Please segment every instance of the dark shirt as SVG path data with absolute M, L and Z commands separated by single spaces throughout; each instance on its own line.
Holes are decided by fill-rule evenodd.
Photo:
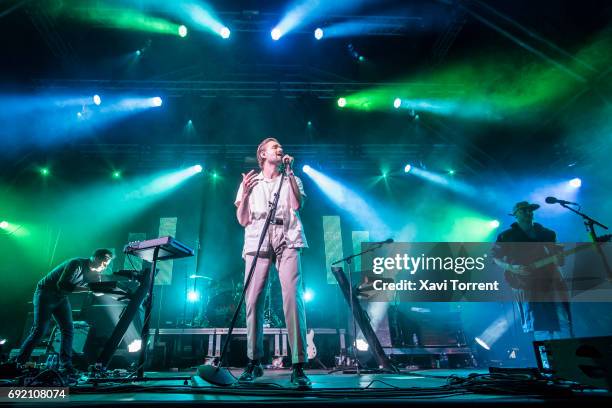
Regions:
M 526 288 L 515 291 L 519 307 L 522 325 L 525 332 L 538 331 L 553 331 L 560 330 L 560 325 L 557 313 L 557 307 L 555 303 L 533 301 L 541 294 L 551 297 L 551 292 L 566 292 L 559 270 L 552 264 L 537 271 L 538 279 Z M 495 258 L 502 259 L 511 264 L 528 265 L 533 262 L 546 258 L 560 250 L 552 243 L 556 242 L 556 233 L 535 222 L 533 226 L 533 236 L 529 236 L 515 221 L 511 227 L 498 235 L 497 242 L 492 251 Z M 503 245 L 500 243 L 519 243 L 515 245 L 507 244 Z M 543 243 L 542 245 L 532 244 L 538 242 Z
M 55 292 L 62 295 L 66 295 L 73 292 L 77 287 L 81 288 L 85 288 L 87 283 L 95 280 L 95 272 L 92 272 L 89 267 L 90 258 L 73 258 L 65 261 L 57 266 L 38 282 L 38 288 Z
M 494 245 L 492 252 L 494 257 L 499 259 L 503 259 L 512 264 L 527 265 L 533 262 L 540 260 L 549 256 L 557 251 L 556 245 L 534 245 L 529 243 L 539 242 L 544 243 L 552 243 L 556 242 L 556 233 L 538 223 L 533 223 L 533 236 L 529 236 L 515 221 L 510 228 L 500 233 L 497 238 L 497 243 L 528 243 L 515 245 Z
M 521 228 L 517 222 L 516 222 L 511 225 L 511 227 L 498 235 L 497 242 L 556 242 L 556 233 L 553 231 L 544 227 L 538 223 L 533 223 L 533 230 L 535 234 L 535 237 L 531 237 Z

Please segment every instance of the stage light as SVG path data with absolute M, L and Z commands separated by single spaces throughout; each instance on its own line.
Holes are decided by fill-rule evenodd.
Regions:
M 77 118 L 81 119 L 83 115 L 82 116 L 82 112 L 77 112 Z
M 454 175 L 455 174 L 455 170 L 452 169 L 448 171 L 449 176 L 450 175 Z
M 121 172 L 119 171 L 113 171 L 112 174 L 112 178 L 115 179 L 120 179 L 121 177 Z
M 7 221 L 3 221 L 1 222 L 0 223 L 0 229 L 4 229 L 8 228 L 9 224 Z
M 398 109 L 399 108 L 401 107 L 402 102 L 401 98 L 395 98 L 393 104 L 394 108 Z
M 358 57 L 359 62 L 363 62 L 365 61 L 365 57 L 361 55 Z
M 153 108 L 154 107 L 161 107 L 163 102 L 161 97 L 155 97 L 151 100 Z
M 180 25 L 178 28 L 178 32 L 179 36 L 183 38 L 187 36 L 188 32 L 187 27 L 184 25 Z
M 44 167 L 42 169 L 41 167 L 39 171 L 42 176 L 48 176 L 50 174 L 50 170 L 48 168 Z
M 345 98 L 343 97 L 342 97 L 337 100 L 337 102 L 338 106 L 342 108 L 346 106 L 346 102 L 347 103 Z
M 220 30 L 220 34 L 222 38 L 227 39 L 230 37 L 231 33 L 230 29 L 228 27 L 224 27 Z
M 303 295 L 303 300 L 306 302 L 310 302 L 314 297 L 314 293 L 312 290 L 308 289 L 306 289 Z
M 219 174 L 215 171 L 214 170 L 211 174 L 211 176 L 215 181 L 219 176 Z
M 175 35 L 181 35 L 182 31 L 176 23 L 150 14 L 146 14 L 130 8 L 121 8 L 117 5 L 114 7 L 101 7 L 97 6 L 87 7 L 72 7 L 71 12 L 72 16 L 81 20 L 113 28 L 156 33 Z M 174 6 L 174 2 L 170 2 Z M 176 9 L 176 6 L 171 8 Z
M 489 226 L 493 229 L 495 229 L 499 227 L 500 226 L 500 222 L 497 220 L 493 220 L 489 222 Z
M 192 126 L 193 124 L 192 120 L 190 120 L 192 119 L 188 120 L 187 125 Z
M 356 346 L 357 350 L 362 351 L 368 351 L 369 348 L 369 344 L 363 339 L 357 339 L 356 342 Z
M 308 176 L 330 201 L 342 211 L 347 213 L 354 219 L 360 220 L 360 225 L 365 229 L 381 235 L 387 235 L 389 232 L 389 228 L 381 218 L 378 213 L 378 209 L 372 201 L 372 197 L 367 197 L 351 186 L 331 177 L 323 172 L 311 168 L 304 172 Z
M 302 170 L 304 173 L 308 173 L 311 169 L 312 168 L 308 165 L 304 165 L 302 168 Z
M 0 338 L 0 346 L 5 345 L 7 343 L 7 339 L 3 338 Z
M 97 94 L 93 96 L 93 101 L 95 105 L 99 106 L 101 103 L 101 97 Z
M 190 290 L 187 294 L 187 300 L 190 302 L 197 302 L 200 298 L 199 292 L 194 290 Z
M 407 173 L 411 171 L 412 170 L 412 166 L 409 164 L 407 164 L 404 168 L 404 172 Z
M 281 29 L 275 28 L 271 31 L 271 38 L 275 41 L 279 40 L 282 34 L 280 30 Z
M 581 187 L 582 183 L 581 179 L 579 178 L 575 178 L 569 181 L 569 185 L 574 188 L 578 188 Z
M 141 56 L 142 52 L 141 50 L 136 50 L 135 53 L 136 56 Z
M 436 184 L 442 187 L 462 194 L 466 196 L 476 196 L 480 193 L 476 187 L 463 181 L 448 177 L 448 172 L 442 173 L 433 172 L 420 167 L 412 167 L 410 171 L 412 175 Z
M 308 127 L 312 126 L 312 122 L 310 121 L 308 121 L 307 124 L 307 126 L 310 126 Z
M 131 353 L 135 353 L 140 351 L 142 346 L 142 340 L 138 339 L 134 339 L 128 346 L 128 352 Z
M 202 166 L 197 165 L 186 168 L 169 172 L 163 172 L 152 177 L 148 177 L 142 186 L 126 194 L 124 200 L 137 200 L 169 192 L 196 174 L 202 172 Z
M 476 338 L 474 339 L 478 345 L 479 344 L 482 347 L 487 350 L 490 350 L 490 347 L 485 341 L 478 337 L 474 337 Z
M 323 30 L 321 28 L 317 28 L 316 30 L 315 28 L 314 35 L 317 40 L 318 40 L 322 39 L 324 34 Z

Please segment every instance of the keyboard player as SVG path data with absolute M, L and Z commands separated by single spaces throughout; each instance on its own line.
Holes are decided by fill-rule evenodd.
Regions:
M 73 374 L 75 370 L 72 364 L 72 353 L 73 331 L 72 310 L 67 294 L 89 291 L 88 283 L 100 281 L 102 274 L 113 259 L 112 251 L 103 248 L 95 250 L 89 258 L 75 258 L 66 260 L 52 270 L 38 282 L 33 298 L 34 312 L 33 310 L 34 321 L 29 335 L 22 345 L 20 352 L 16 359 L 17 364 L 23 364 L 28 361 L 34 348 L 44 336 L 52 317 L 57 321 L 61 334 L 60 359 L 60 370 L 67 374 Z

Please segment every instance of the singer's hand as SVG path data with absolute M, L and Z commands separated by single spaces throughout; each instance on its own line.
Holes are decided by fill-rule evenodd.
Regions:
M 251 192 L 253 188 L 258 182 L 256 178 L 258 174 L 255 170 L 251 170 L 250 172 L 246 174 L 242 173 L 243 198 L 246 198 Z
M 287 169 L 291 169 L 294 159 L 292 156 L 285 154 L 282 159 L 282 161 L 285 165 Z

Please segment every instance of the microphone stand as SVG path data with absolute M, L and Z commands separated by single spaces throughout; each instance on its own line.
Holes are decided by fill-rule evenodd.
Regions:
M 352 263 L 352 259 L 356 257 L 367 253 L 372 252 L 382 247 L 386 242 L 382 241 L 368 249 L 359 253 L 350 255 L 342 259 L 336 261 L 331 264 L 331 267 L 341 263 L 346 262 L 348 268 L 349 291 L 349 295 L 351 311 L 351 315 L 353 326 L 353 345 L 352 349 L 353 353 L 353 358 L 356 364 L 357 375 L 361 375 L 361 365 L 358 359 L 356 348 L 357 340 L 357 324 L 355 320 L 354 307 L 352 300 L 353 296 Z
M 600 245 L 597 245 L 601 240 L 597 235 L 594 226 L 596 225 L 608 231 L 608 227 L 597 221 L 585 214 L 580 211 L 570 207 L 565 203 L 558 203 L 563 207 L 573 212 L 583 218 L 584 224 L 589 235 L 592 241 L 596 244 L 596 248 L 597 251 L 602 261 L 605 271 L 607 275 L 608 281 L 612 281 L 612 270 L 605 254 L 602 249 Z
M 238 316 L 254 273 L 257 262 L 259 258 L 262 245 L 272 220 L 276 212 L 283 182 L 286 176 L 285 172 L 286 166 L 282 165 L 280 173 L 280 181 L 276 193 L 274 194 L 273 201 L 268 203 L 269 207 L 269 211 L 259 240 L 257 250 L 254 257 L 237 306 L 234 312 L 222 350 L 218 360 L 218 365 L 216 366 L 210 363 L 198 367 L 198 375 L 205 380 L 213 385 L 228 386 L 235 383 L 236 379 L 227 368 L 223 367 L 223 358 L 225 357 Z

